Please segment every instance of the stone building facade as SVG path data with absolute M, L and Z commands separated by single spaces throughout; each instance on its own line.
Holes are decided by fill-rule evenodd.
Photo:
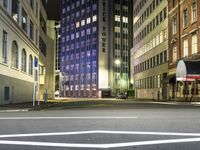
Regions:
M 136 98 L 141 99 L 167 99 L 168 95 L 167 94 L 168 92 L 167 85 L 162 82 L 166 77 L 168 73 L 168 2 L 165 0 L 135 0 L 133 5 L 134 9 L 133 16 L 133 47 L 131 50 L 131 82 L 136 92 Z
M 39 21 L 39 12 L 40 0 L 33 1 L 13 0 L 2 0 L 0 3 L 0 38 L 2 42 L 0 42 L 0 104 L 16 103 L 17 102 L 31 101 L 33 97 L 33 92 L 34 86 L 36 86 L 38 82 L 38 67 L 36 65 L 39 59 L 39 32 L 40 28 Z M 37 93 L 34 95 L 36 97 Z
M 189 96 L 191 96 L 191 90 L 194 85 L 192 82 L 187 82 L 177 81 L 176 83 L 176 77 L 177 63 L 181 60 L 188 61 L 195 60 L 199 60 L 200 58 L 200 44 L 199 46 L 200 39 L 199 35 L 200 29 L 199 31 L 200 23 L 200 11 L 197 10 L 200 8 L 200 1 L 198 0 L 168 0 L 168 5 L 169 11 L 168 9 L 169 17 L 169 71 L 168 80 L 167 82 L 170 89 L 170 97 L 173 98 L 183 98 Z M 197 85 L 199 82 L 198 80 Z

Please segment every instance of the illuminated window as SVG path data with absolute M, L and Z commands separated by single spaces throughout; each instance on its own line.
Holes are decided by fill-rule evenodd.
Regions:
M 157 35 L 156 38 L 156 46 L 159 45 L 159 35 Z
M 80 22 L 76 22 L 76 28 L 79 28 L 80 26 Z
M 115 32 L 120 33 L 120 27 L 115 27 Z
M 192 37 L 192 54 L 198 53 L 197 52 L 197 35 L 195 33 Z
M 81 26 L 85 26 L 85 20 L 82 20 L 81 22 Z
M 92 21 L 95 22 L 97 21 L 97 16 L 95 16 L 97 15 L 93 16 Z
M 176 62 L 177 60 L 177 46 L 173 46 L 173 62 Z
M 192 11 L 191 16 L 192 14 L 191 18 L 192 20 L 190 21 L 194 22 L 197 21 L 197 3 L 198 2 L 194 1 L 192 3 Z
M 120 16 L 116 15 L 115 16 L 115 21 L 120 22 L 121 18 L 120 20 Z
M 183 53 L 183 57 L 189 56 L 188 55 L 188 40 L 187 39 L 183 41 L 185 42 L 182 44 L 184 44 L 183 47 L 184 48 L 183 51 L 184 49 Z
M 161 32 L 160 35 L 160 43 L 164 42 L 163 41 L 163 32 Z
M 176 28 L 177 24 L 176 19 L 176 15 L 173 19 L 173 26 L 172 24 L 173 28 L 173 34 L 176 34 L 177 31 L 176 30 L 177 26 Z
M 123 17 L 123 23 L 128 23 L 128 17 Z
M 87 24 L 90 24 L 91 22 L 91 18 L 87 18 Z

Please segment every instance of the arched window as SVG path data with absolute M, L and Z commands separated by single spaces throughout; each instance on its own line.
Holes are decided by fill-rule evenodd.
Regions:
M 18 46 L 16 41 L 13 41 L 12 44 L 12 67 L 18 68 Z
M 32 75 L 33 75 L 33 58 L 31 54 L 29 57 L 29 74 Z
M 24 72 L 26 72 L 27 65 L 26 62 L 27 64 L 26 57 L 26 52 L 24 48 L 22 51 L 22 54 L 21 59 L 22 57 L 21 64 L 21 70 Z

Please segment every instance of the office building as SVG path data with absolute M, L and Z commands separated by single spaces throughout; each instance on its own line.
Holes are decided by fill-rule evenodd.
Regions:
M 167 94 L 168 92 L 167 85 L 162 82 L 166 77 L 168 73 L 168 4 L 167 0 L 134 0 L 133 9 L 133 34 L 134 32 L 133 39 L 133 47 L 131 50 L 131 82 L 135 90 L 135 94 L 136 98 L 141 99 L 167 99 L 168 95 Z
M 77 1 L 69 0 L 62 0 L 61 41 L 61 87 L 63 88 L 60 89 L 62 96 L 75 97 L 104 97 L 113 95 L 118 92 L 125 91 L 128 89 L 129 81 L 129 49 L 132 45 L 131 35 L 132 35 L 132 27 L 131 28 L 132 20 L 131 14 L 132 10 L 132 0 L 75 0 Z

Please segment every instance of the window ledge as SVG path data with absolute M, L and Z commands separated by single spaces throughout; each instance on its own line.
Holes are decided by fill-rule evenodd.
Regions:
M 8 67 L 9 66 L 8 63 L 0 62 L 0 64 L 5 66 Z
M 11 66 L 11 68 L 17 71 L 19 71 L 19 69 L 15 67 Z
M 197 21 L 196 19 L 195 21 L 191 22 L 192 25 L 198 22 Z
M 27 75 L 27 72 L 21 70 L 22 73 Z

